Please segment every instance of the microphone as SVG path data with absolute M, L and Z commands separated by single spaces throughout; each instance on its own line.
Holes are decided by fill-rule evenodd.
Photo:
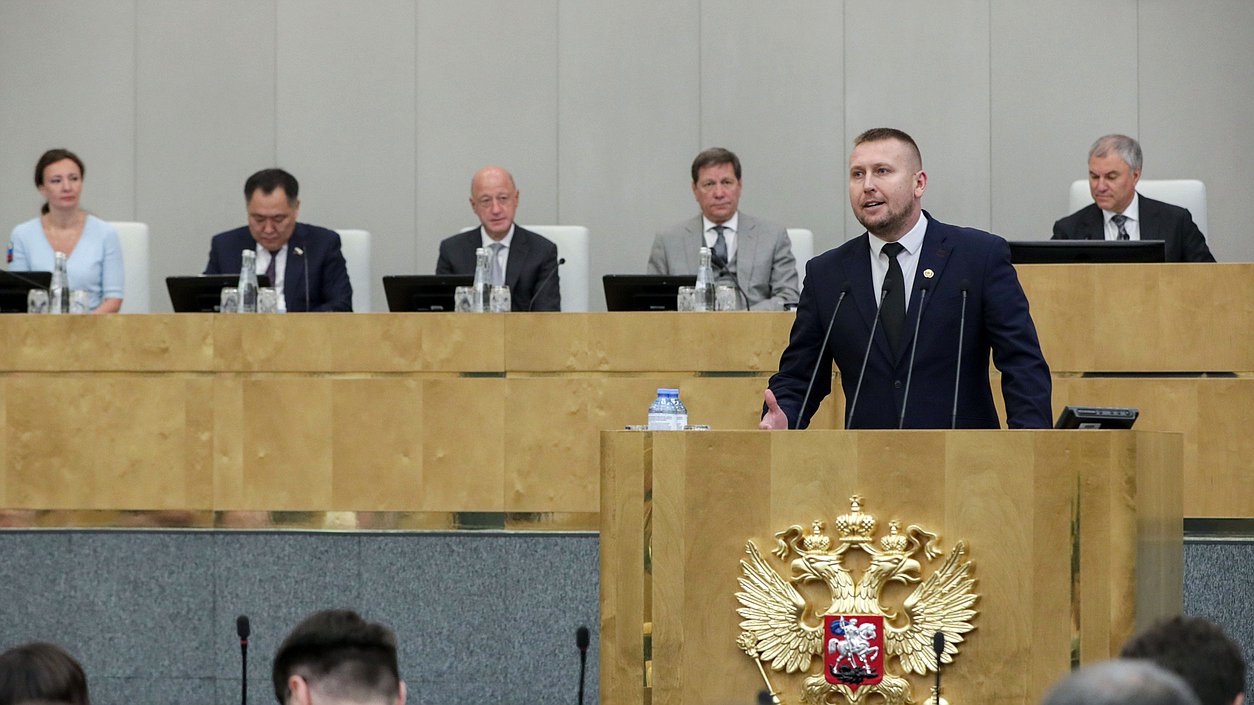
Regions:
M 884 302 L 889 294 L 892 286 L 892 281 L 886 278 L 883 285 L 881 297 L 876 315 L 874 319 L 864 356 L 864 358 L 855 388 L 855 394 L 849 406 L 849 410 L 845 422 L 845 430 L 851 428 L 853 418 L 862 385 L 869 361 L 869 355 L 874 342 L 874 337 L 880 320 Z
M 304 269 L 304 284 L 305 306 L 305 312 L 310 312 L 310 294 L 308 276 L 308 260 L 304 256 L 304 249 L 298 246 L 292 247 L 295 255 L 301 258 Z
M 746 293 L 739 284 L 738 280 L 728 269 L 729 263 L 721 257 L 717 256 L 712 253 L 711 263 L 718 271 L 718 278 L 726 277 L 732 282 L 736 289 L 739 297 L 744 301 L 746 311 L 749 307 L 748 298 Z
M 239 615 L 236 620 L 236 624 L 237 634 L 240 640 L 242 669 L 241 682 L 241 705 L 247 705 L 247 658 L 248 638 L 250 635 L 250 625 L 249 618 L 245 615 Z
M 798 412 L 797 422 L 794 428 L 801 429 L 801 420 L 805 413 L 806 407 L 819 369 L 822 363 L 834 324 L 835 319 L 850 287 L 847 282 L 842 287 L 834 310 L 827 327 L 819 353 L 803 398 L 803 402 Z
M 557 266 L 549 272 L 541 283 L 536 289 L 529 303 L 528 312 L 532 312 L 535 302 L 539 295 L 556 274 L 561 265 L 566 264 L 566 259 L 558 257 Z
M 956 364 L 955 362 L 955 380 L 951 420 L 951 429 L 957 429 L 956 423 L 958 407 L 959 386 L 962 360 L 963 339 L 965 328 L 965 313 L 967 305 L 970 283 L 969 279 L 963 279 L 960 283 L 962 298 Z
M 914 338 L 912 342 L 910 358 L 908 364 L 907 377 L 906 382 L 899 419 L 898 429 L 904 428 L 904 420 L 906 413 L 906 409 L 910 388 L 914 364 L 918 343 L 918 336 L 925 299 L 928 289 L 928 283 L 924 282 L 920 286 L 919 308 L 914 329 Z
M 934 634 L 933 641 L 934 650 L 936 657 L 936 668 L 935 705 L 940 705 L 941 661 L 945 646 L 945 637 L 943 631 L 938 631 Z
M 578 693 L 578 701 L 579 705 L 583 705 L 584 697 L 585 674 L 587 653 L 590 642 L 590 635 L 587 626 L 579 626 L 576 632 L 576 644 L 580 652 L 580 671 Z

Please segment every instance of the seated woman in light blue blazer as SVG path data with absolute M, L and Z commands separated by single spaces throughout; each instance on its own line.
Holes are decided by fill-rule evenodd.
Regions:
M 9 271 L 53 271 L 56 251 L 67 254 L 67 271 L 70 289 L 88 291 L 90 310 L 95 313 L 116 313 L 121 309 L 124 283 L 123 263 L 118 236 L 113 226 L 81 210 L 79 203 L 85 169 L 82 160 L 64 148 L 46 151 L 35 166 L 35 184 L 46 200 L 41 216 L 14 227 L 11 237 L 12 259 Z

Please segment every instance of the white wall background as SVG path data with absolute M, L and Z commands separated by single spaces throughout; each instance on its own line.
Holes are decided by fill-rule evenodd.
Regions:
M 931 180 L 924 205 L 941 220 L 986 228 L 1012 239 L 1044 239 L 1067 208 L 1067 184 L 1085 175 L 1085 152 L 1095 136 L 1119 130 L 1140 137 L 1146 153 L 1145 178 L 1201 178 L 1208 185 L 1212 250 L 1221 261 L 1254 261 L 1254 203 L 1246 174 L 1254 158 L 1254 2 L 1229 0 L 1189 3 L 1160 0 L 976 0 L 859 2 L 852 0 L 9 0 L 0 0 L 0 228 L 34 217 L 41 202 L 32 182 L 34 162 L 47 147 L 68 146 L 88 164 L 83 204 L 105 219 L 145 221 L 151 225 L 154 310 L 168 310 L 163 277 L 202 270 L 211 234 L 244 223 L 242 182 L 254 170 L 279 164 L 302 181 L 302 220 L 327 226 L 366 228 L 374 234 L 373 309 L 384 310 L 381 275 L 433 271 L 438 240 L 475 221 L 466 199 L 471 173 L 488 162 L 512 169 L 522 192 L 519 222 L 581 224 L 593 229 L 593 292 L 606 272 L 643 272 L 654 231 L 697 213 L 689 188 L 688 166 L 699 149 L 720 144 L 738 152 L 745 166 L 743 210 L 816 233 L 816 251 L 830 248 L 862 232 L 848 212 L 844 172 L 851 137 L 874 125 L 900 126 L 918 139 Z

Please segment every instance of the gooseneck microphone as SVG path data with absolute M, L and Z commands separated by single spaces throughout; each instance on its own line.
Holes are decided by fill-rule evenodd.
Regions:
M 908 365 L 906 382 L 902 400 L 898 429 L 904 428 L 904 422 L 911 383 L 916 353 L 918 345 L 918 337 L 921 319 L 928 289 L 928 282 L 920 284 L 919 295 L 919 307 L 913 334 L 910 357 Z
M 580 652 L 580 671 L 578 689 L 578 701 L 579 705 L 583 705 L 587 653 L 590 643 L 590 634 L 587 626 L 580 626 L 576 632 L 576 644 Z
M 879 324 L 884 303 L 892 288 L 892 281 L 886 278 L 883 285 L 881 297 L 868 340 L 857 382 L 854 396 L 849 406 L 849 411 L 846 417 L 845 429 L 851 429 L 854 415 L 867 368 L 871 349 L 874 343 L 874 337 Z
M 842 286 L 835 308 L 827 326 L 819 352 L 799 411 L 795 429 L 800 429 L 802 417 L 804 416 L 808 401 L 819 369 L 822 365 L 836 317 L 851 285 L 847 283 Z M 808 427 L 808 420 L 806 426 Z
M 737 279 L 728 269 L 729 263 L 721 257 L 717 256 L 712 253 L 711 262 L 712 266 L 718 270 L 718 278 L 726 277 L 735 287 L 740 298 L 745 304 L 745 309 L 748 310 L 749 306 L 747 294 L 741 287 Z
M 533 293 L 527 311 L 532 313 L 536 300 L 539 295 L 556 274 L 559 268 L 566 263 L 566 258 L 558 258 L 556 267 L 549 272 Z
M 967 305 L 970 283 L 969 279 L 963 279 L 960 283 L 962 298 L 960 321 L 958 332 L 957 356 L 955 366 L 955 381 L 951 417 L 951 429 L 956 429 L 958 407 L 959 389 L 962 361 L 963 340 L 965 329 L 965 314 Z
M 247 659 L 248 639 L 250 635 L 250 625 L 249 618 L 244 615 L 239 615 L 236 620 L 236 624 L 237 634 L 240 640 L 242 670 L 241 683 L 241 705 L 247 705 Z
M 936 690 L 934 705 L 940 705 L 941 666 L 942 662 L 942 657 L 945 647 L 945 637 L 943 631 L 938 631 L 934 634 L 933 643 L 936 660 L 936 679 L 935 692 Z

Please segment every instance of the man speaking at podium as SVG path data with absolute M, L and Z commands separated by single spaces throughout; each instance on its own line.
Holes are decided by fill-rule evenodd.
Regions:
M 876 128 L 857 136 L 850 159 L 849 186 L 851 208 L 868 232 L 810 261 L 789 343 L 766 392 L 761 429 L 804 428 L 830 389 L 832 360 L 838 365 L 846 401 L 845 428 L 999 428 L 999 421 L 989 381 L 989 352 L 1001 374 L 1009 428 L 1049 428 L 1051 424 L 1051 379 L 1023 291 L 1010 260 L 1007 241 L 990 233 L 941 223 L 920 207 L 927 181 L 916 142 L 900 129 Z

